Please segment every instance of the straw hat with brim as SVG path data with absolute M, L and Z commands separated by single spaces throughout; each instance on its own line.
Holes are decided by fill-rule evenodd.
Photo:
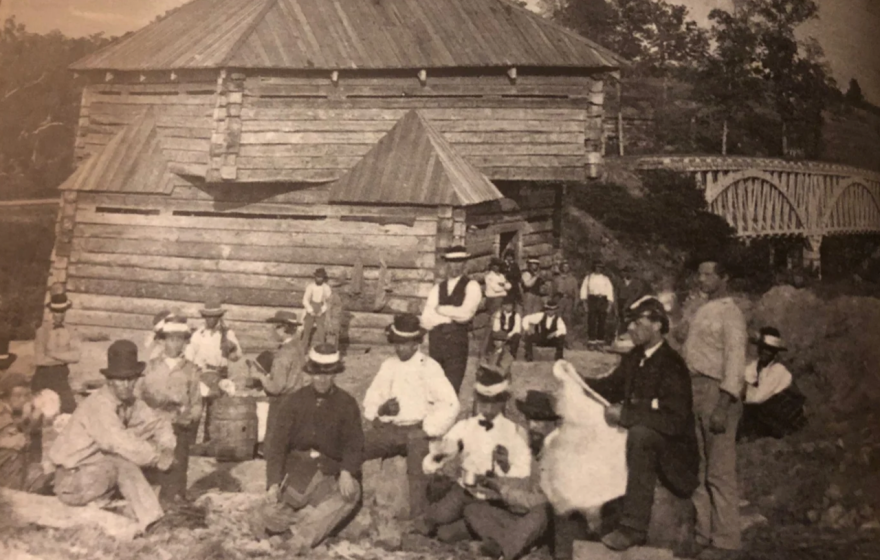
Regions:
M 62 312 L 68 310 L 72 306 L 72 302 L 68 299 L 66 294 L 62 293 L 63 294 L 54 294 L 50 296 L 50 301 L 45 305 L 49 310 L 55 312 Z
M 9 352 L 9 344 L 10 342 L 7 337 L 0 339 L 0 370 L 6 370 L 16 361 L 17 355 L 13 353 Z
M 477 400 L 485 402 L 502 402 L 510 399 L 509 387 L 510 383 L 507 375 L 499 367 L 489 363 L 484 363 L 479 366 L 476 377 L 475 390 Z
M 307 363 L 303 366 L 303 371 L 312 375 L 330 375 L 342 373 L 345 369 L 339 352 L 335 345 L 328 344 L 322 344 L 313 348 L 309 351 Z
M 290 311 L 278 310 L 275 315 L 267 320 L 267 322 L 276 324 L 299 325 L 301 324 L 297 317 L 296 313 Z
M 444 254 L 443 258 L 448 262 L 461 262 L 466 260 L 470 258 L 470 254 L 464 246 L 458 245 L 449 248 Z
M 526 395 L 526 399 L 516 399 L 516 406 L 520 411 L 528 420 L 545 421 L 557 421 L 560 417 L 556 413 L 554 409 L 553 399 L 551 395 L 545 392 L 533 390 L 529 390 Z
M 760 330 L 758 336 L 751 339 L 750 342 L 760 347 L 763 347 L 780 352 L 788 350 L 778 330 L 772 327 L 765 327 Z
M 146 363 L 138 360 L 138 349 L 135 343 L 128 340 L 116 340 L 108 349 L 107 355 L 108 367 L 100 370 L 103 375 L 108 379 L 124 380 L 129 379 L 134 379 L 142 376 Z
M 226 310 L 222 309 L 222 305 L 220 301 L 216 299 L 208 299 L 205 303 L 202 309 L 198 310 L 203 317 L 218 317 L 223 316 L 226 312 Z
M 551 298 L 544 303 L 543 309 L 546 311 L 550 311 L 557 310 L 559 309 L 559 305 L 558 301 L 552 298 Z
M 421 341 L 426 333 L 426 330 L 421 327 L 419 318 L 413 314 L 400 314 L 395 316 L 393 323 L 385 328 L 389 343 L 394 344 L 415 341 Z
M 528 258 L 526 262 L 528 263 L 526 264 L 540 264 L 540 259 L 536 258 Z

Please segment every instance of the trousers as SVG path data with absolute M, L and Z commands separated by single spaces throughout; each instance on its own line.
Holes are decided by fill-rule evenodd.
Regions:
M 350 516 L 360 499 L 360 486 L 357 495 L 352 501 L 345 500 L 340 492 L 337 479 L 324 475 L 319 471 L 301 494 L 288 486 L 285 490 L 280 502 L 260 506 L 251 519 L 251 530 L 257 538 L 264 538 L 272 534 L 282 534 L 290 530 L 294 536 L 314 549 L 335 530 Z
M 141 527 L 145 528 L 163 516 L 163 511 L 157 496 L 140 467 L 129 461 L 118 456 L 104 454 L 96 461 L 70 469 L 60 468 L 56 471 L 54 486 L 55 494 L 62 503 L 76 507 L 84 506 L 90 503 L 110 500 L 118 489 Z
M 457 394 L 462 385 L 466 369 L 469 350 L 469 340 L 467 326 L 458 324 L 444 324 L 436 327 L 429 332 L 429 356 L 439 363 Z
M 21 450 L 9 449 L 0 449 L 0 486 L 14 490 L 24 490 L 26 481 L 28 452 L 27 448 Z
M 72 389 L 69 383 L 69 367 L 66 365 L 55 365 L 53 366 L 38 366 L 31 381 L 31 390 L 35 394 L 45 389 L 51 390 L 58 394 L 60 401 L 60 412 L 63 414 L 72 414 L 76 407 L 76 403 Z
M 588 295 L 587 300 L 588 326 L 588 340 L 592 342 L 605 340 L 605 333 L 607 321 L 608 309 L 608 298 L 604 296 L 600 296 Z
M 423 513 L 428 504 L 427 493 L 429 478 L 423 471 L 422 463 L 429 450 L 428 437 L 420 426 L 398 426 L 390 423 L 377 421 L 373 423 L 373 428 L 365 432 L 364 456 L 365 460 L 402 456 L 406 458 L 409 493 L 409 516 L 413 518 Z
M 493 541 L 501 547 L 504 558 L 512 559 L 517 558 L 535 543 L 544 533 L 548 524 L 548 505 L 536 506 L 523 515 L 513 513 L 504 508 L 480 501 L 468 504 L 465 508 L 463 514 L 468 526 L 484 541 L 489 540 Z
M 709 428 L 710 417 L 717 403 L 720 392 L 719 381 L 702 375 L 692 376 L 692 383 L 698 447 L 700 455 L 699 484 L 693 496 L 697 519 L 695 529 L 697 541 L 722 549 L 737 550 L 741 549 L 741 537 L 736 459 L 736 434 L 743 407 L 741 401 L 734 402 L 728 409 L 726 431 L 721 434 L 713 434 Z
M 303 322 L 303 329 L 302 336 L 305 343 L 304 346 L 307 349 L 325 342 L 326 336 L 326 313 L 318 316 L 306 312 Z
M 176 445 L 174 451 L 174 460 L 172 466 L 166 471 L 152 471 L 150 481 L 160 486 L 159 497 L 163 502 L 177 497 L 185 498 L 187 488 L 187 475 L 190 453 L 190 447 L 195 443 L 198 430 L 198 423 L 187 425 L 174 424 L 173 428 L 176 439 Z
M 524 339 L 525 345 L 525 359 L 530 362 L 533 358 L 533 346 L 546 347 L 551 347 L 556 349 L 555 356 L 555 360 L 563 360 L 566 336 L 548 337 L 543 337 L 537 334 L 527 334 Z

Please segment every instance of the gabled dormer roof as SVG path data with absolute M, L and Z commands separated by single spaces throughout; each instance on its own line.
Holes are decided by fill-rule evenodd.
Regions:
M 612 52 L 571 31 L 504 0 L 194 0 L 160 20 L 73 64 L 72 69 L 134 71 L 225 68 L 284 69 L 405 69 L 509 67 L 541 67 L 607 69 L 618 68 L 623 61 Z

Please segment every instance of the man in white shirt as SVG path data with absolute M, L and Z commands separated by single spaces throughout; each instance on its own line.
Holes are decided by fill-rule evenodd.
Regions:
M 552 298 L 544 304 L 544 311 L 525 316 L 522 321 L 522 326 L 525 333 L 525 361 L 533 361 L 533 346 L 556 348 L 555 360 L 563 360 L 567 330 L 564 320 L 558 315 L 559 305 L 556 298 Z
M 580 297 L 588 318 L 588 344 L 601 344 L 605 341 L 607 317 L 614 302 L 614 287 L 609 277 L 604 274 L 604 265 L 597 261 L 592 272 L 585 277 L 580 290 Z
M 325 343 L 326 333 L 326 321 L 328 306 L 332 291 L 327 281 L 328 277 L 325 269 L 322 267 L 315 270 L 314 281 L 307 286 L 303 298 L 303 304 L 305 311 L 302 336 L 306 350 L 313 346 Z
M 482 291 L 479 284 L 464 275 L 465 262 L 471 257 L 464 246 L 452 246 L 444 255 L 447 279 L 433 286 L 429 293 L 426 304 L 421 316 L 421 326 L 429 333 L 429 355 L 440 364 L 457 394 L 463 381 L 469 350 L 469 327 L 476 313 L 482 298 Z
M 504 299 L 513 286 L 501 272 L 504 262 L 500 259 L 494 256 L 490 263 L 489 269 L 484 278 L 486 303 L 485 307 L 486 311 L 490 316 L 496 312 L 501 306 Z
M 237 361 L 243 354 L 241 347 L 234 332 L 225 325 L 222 319 L 226 312 L 222 307 L 219 300 L 209 299 L 200 312 L 206 324 L 194 332 L 184 353 L 184 357 L 195 364 L 203 373 L 203 382 L 211 388 L 213 393 L 217 394 L 216 384 L 228 375 L 228 361 Z
M 419 348 L 425 333 L 414 314 L 397 315 L 387 330 L 389 343 L 394 344 L 396 355 L 385 360 L 367 391 L 364 401 L 364 418 L 372 424 L 372 429 L 365 433 L 364 456 L 365 460 L 398 456 L 406 456 L 411 518 L 420 515 L 427 505 L 428 478 L 422 470 L 422 463 L 428 452 L 428 439 L 442 437 L 455 422 L 460 406 L 457 395 L 438 362 L 420 352 Z

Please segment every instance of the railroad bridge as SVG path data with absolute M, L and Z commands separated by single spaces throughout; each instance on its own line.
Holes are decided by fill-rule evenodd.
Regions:
M 699 185 L 704 189 L 707 202 L 712 212 L 725 218 L 742 239 L 777 236 L 797 236 L 805 239 L 805 264 L 818 267 L 822 241 L 826 236 L 880 233 L 880 173 L 863 169 L 827 163 L 744 157 L 722 157 L 655 156 L 639 158 L 636 167 L 640 169 L 668 169 L 694 174 Z

